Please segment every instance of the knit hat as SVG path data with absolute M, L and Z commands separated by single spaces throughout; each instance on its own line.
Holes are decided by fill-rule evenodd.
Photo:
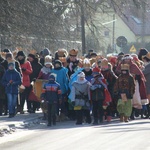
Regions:
M 55 81 L 55 75 L 54 74 L 50 74 L 49 76 L 49 80 L 51 80 Z
M 59 64 L 60 66 L 61 68 L 62 66 L 62 62 L 59 60 L 55 60 L 54 65 Z
M 93 68 L 92 73 L 93 71 L 92 75 L 97 74 L 97 75 L 100 74 L 100 69 L 98 67 L 94 67 L 96 68 Z
M 90 60 L 87 58 L 86 57 L 83 61 L 83 68 L 90 68 L 91 66 Z
M 32 58 L 35 59 L 35 55 L 33 54 L 30 54 L 27 56 Z
M 123 60 L 132 60 L 134 58 L 129 54 L 127 54 L 123 56 L 122 59 Z
M 92 57 L 96 57 L 97 55 L 97 53 L 95 52 L 91 52 L 90 55 L 91 59 Z
M 85 78 L 85 74 L 86 73 L 82 72 L 78 74 L 78 77 L 81 78 L 81 77 Z
M 100 65 L 102 69 L 108 69 L 108 61 L 105 57 L 104 60 L 103 58 Z
M 45 48 L 42 52 L 42 54 L 44 57 L 48 55 L 51 55 L 51 53 L 49 49 L 47 48 Z
M 144 48 L 142 48 L 139 50 L 138 57 L 141 61 L 142 60 L 142 56 L 146 55 L 148 52 L 148 50 Z
M 130 69 L 129 64 L 121 64 L 121 70 L 128 70 L 129 72 L 129 67 Z
M 20 51 L 18 52 L 16 57 L 17 57 L 21 56 L 26 57 L 25 53 L 22 51 Z
M 69 55 L 72 56 L 77 56 L 78 52 L 78 50 L 72 49 L 69 51 Z
M 45 61 L 44 65 L 50 64 L 51 66 L 52 64 L 52 56 L 47 55 L 46 57 L 45 55 Z
M 13 58 L 13 54 L 10 52 L 6 53 L 5 59 L 6 57 L 6 59 L 9 58 Z
M 8 49 L 4 49 L 3 52 L 8 53 L 12 52 Z

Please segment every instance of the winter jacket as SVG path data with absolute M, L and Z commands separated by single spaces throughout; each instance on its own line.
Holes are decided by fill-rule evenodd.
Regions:
M 5 99 L 5 88 L 2 83 L 2 78 L 5 72 L 5 71 L 4 67 L 0 64 L 0 100 L 3 99 Z
M 33 72 L 30 74 L 30 82 L 34 81 L 33 80 L 33 79 L 37 79 L 38 76 L 41 70 L 42 66 L 37 60 L 36 62 L 36 58 L 33 62 L 30 62 L 32 67 Z
M 128 99 L 132 99 L 133 97 L 134 92 L 135 94 L 135 81 L 132 75 L 131 74 L 127 74 L 123 75 L 125 74 L 120 74 L 117 80 L 116 81 L 115 85 L 114 86 L 114 94 L 118 96 L 118 99 L 121 99 L 121 94 L 125 93 L 127 98 Z
M 57 82 L 53 81 L 49 81 L 48 83 L 44 84 L 43 92 L 41 96 L 41 98 L 43 98 L 51 104 L 56 103 L 58 103 L 59 100 L 61 100 L 61 93 L 60 86 Z
M 63 67 L 59 68 L 61 69 L 52 69 L 51 72 L 52 73 L 56 74 L 56 83 L 57 81 L 60 85 L 60 89 L 61 87 L 62 94 L 64 94 L 68 92 L 69 87 L 68 82 L 69 84 L 68 77 L 68 73 L 67 75 L 68 71 L 67 68 Z
M 3 76 L 2 81 L 2 83 L 5 87 L 5 93 L 8 94 L 8 93 L 13 94 L 18 94 L 19 89 L 18 88 L 19 85 L 21 85 L 21 76 L 19 72 L 15 69 L 13 70 L 7 70 Z M 9 82 L 12 81 L 12 83 Z
M 21 66 L 23 77 L 23 83 L 22 83 L 25 87 L 29 87 L 30 85 L 30 79 L 29 75 L 33 72 L 32 69 L 32 67 L 29 61 L 26 61 L 22 64 L 20 64 Z

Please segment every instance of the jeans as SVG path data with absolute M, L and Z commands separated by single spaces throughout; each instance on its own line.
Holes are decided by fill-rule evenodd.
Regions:
M 15 111 L 15 109 L 17 105 L 17 94 L 9 94 L 11 93 L 7 94 L 8 104 L 9 115 L 10 114 L 15 114 L 16 109 Z

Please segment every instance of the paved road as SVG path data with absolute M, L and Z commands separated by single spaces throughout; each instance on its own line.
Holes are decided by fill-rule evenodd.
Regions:
M 136 120 L 129 123 L 120 123 L 119 121 L 115 121 L 110 124 L 105 124 L 96 126 L 92 126 L 87 124 L 80 126 L 75 125 L 75 122 L 71 121 L 63 122 L 59 123 L 54 127 L 47 127 L 46 124 L 42 124 L 33 129 L 23 131 L 19 132 L 14 135 L 10 135 L 12 136 L 8 138 L 6 137 L 2 142 L 0 138 L 0 150 L 103 150 L 101 149 L 110 150 L 150 150 L 150 139 L 149 141 L 150 133 L 150 120 Z

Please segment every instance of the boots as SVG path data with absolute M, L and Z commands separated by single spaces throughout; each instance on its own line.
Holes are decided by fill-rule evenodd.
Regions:
M 129 116 L 124 116 L 124 120 L 125 122 L 129 122 L 128 117 Z
M 124 122 L 124 115 L 122 114 L 120 114 L 120 122 Z

